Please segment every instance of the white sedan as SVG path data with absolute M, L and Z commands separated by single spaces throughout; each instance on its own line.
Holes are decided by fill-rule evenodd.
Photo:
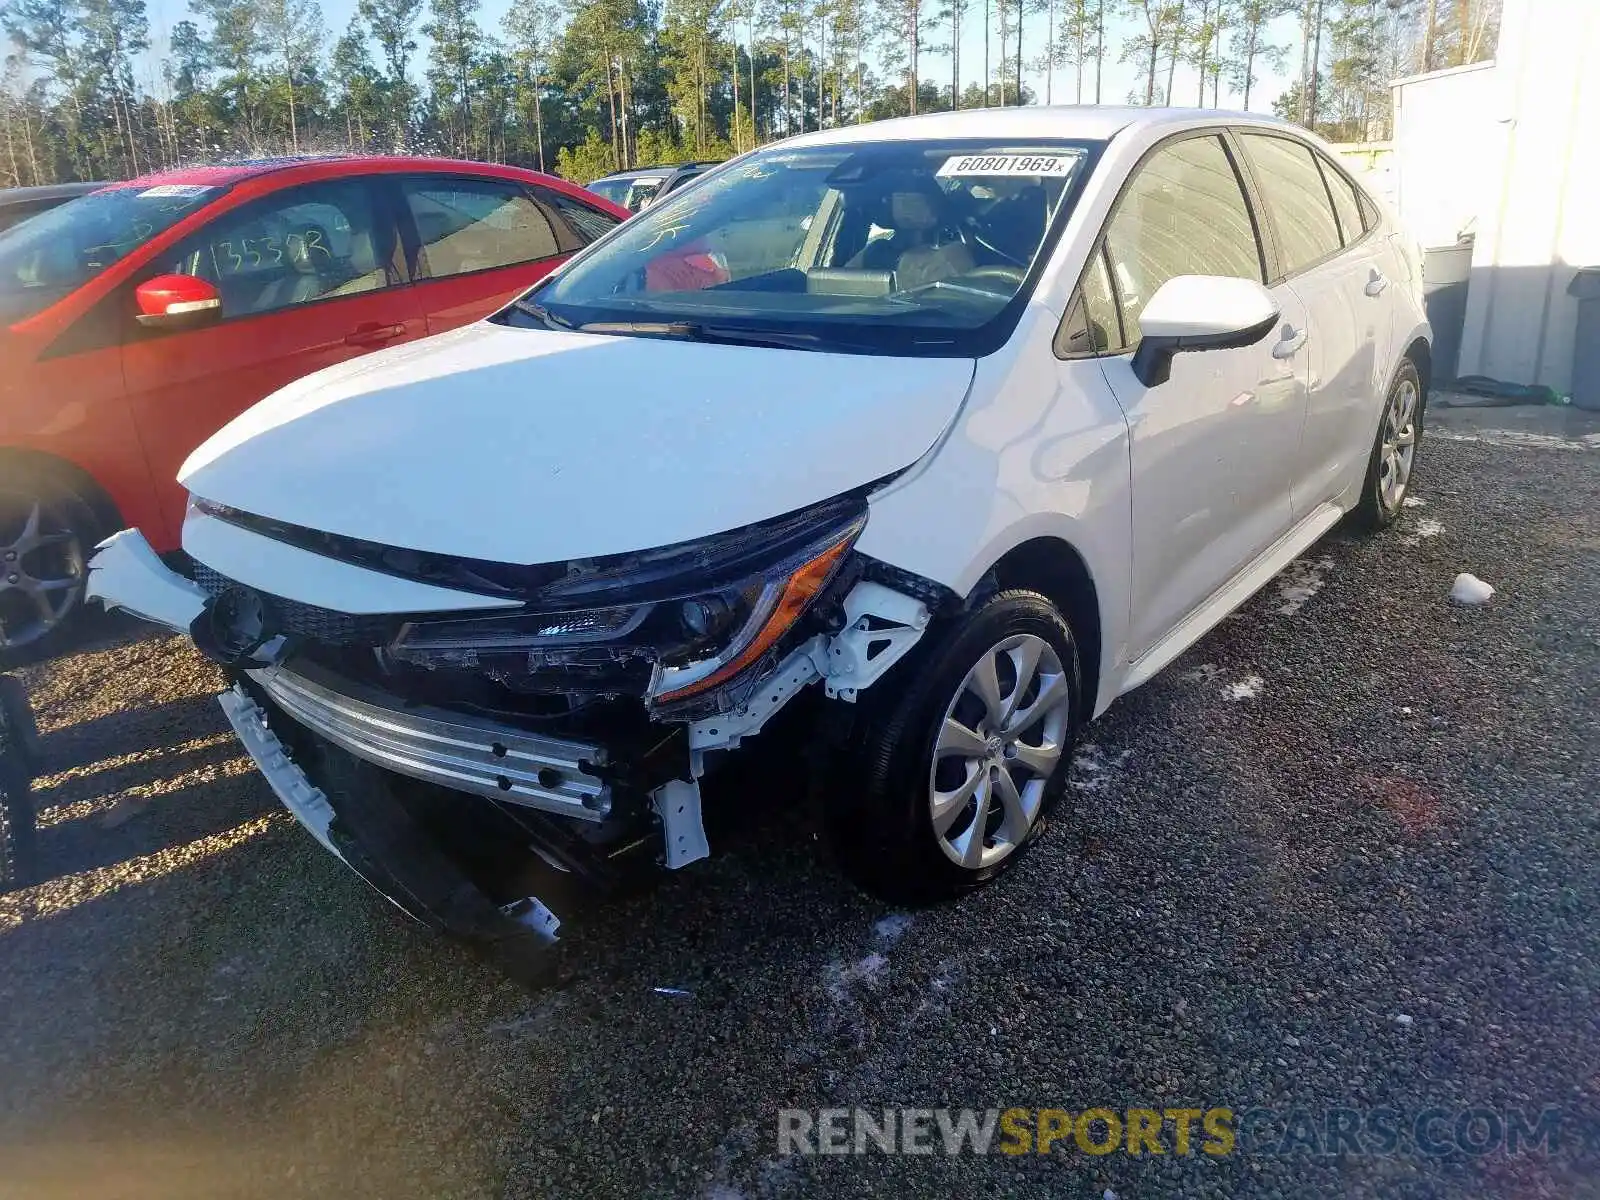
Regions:
M 1064 790 L 1074 737 L 1120 695 L 1148 680 L 1343 518 L 1379 530 L 1397 515 L 1413 472 L 1431 365 L 1418 258 L 1390 218 L 1317 139 L 1290 125 L 1243 114 L 1106 108 L 1019 108 L 934 115 L 808 134 L 743 156 L 615 230 L 502 313 L 476 325 L 319 372 L 270 397 L 202 446 L 180 475 L 193 498 L 183 544 L 198 566 L 194 583 L 168 573 L 132 531 L 110 541 L 95 562 L 94 593 L 194 636 L 238 678 L 222 705 L 277 792 L 324 845 L 429 924 L 495 944 L 549 941 L 561 921 L 537 878 L 612 880 L 634 847 L 676 869 L 709 852 L 700 812 L 701 774 L 808 689 L 834 755 L 823 807 L 841 862 L 862 885 L 912 902 L 959 894 L 1015 864 Z

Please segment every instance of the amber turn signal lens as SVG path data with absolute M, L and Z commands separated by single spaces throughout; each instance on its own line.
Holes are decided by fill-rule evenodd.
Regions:
M 804 564 L 789 576 L 776 603 L 765 622 L 747 645 L 725 664 L 711 674 L 657 698 L 658 703 L 672 702 L 699 694 L 727 682 L 759 658 L 785 633 L 789 630 L 832 577 L 859 531 L 854 529 Z

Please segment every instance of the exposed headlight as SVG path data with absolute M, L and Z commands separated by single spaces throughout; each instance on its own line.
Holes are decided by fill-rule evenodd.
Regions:
M 628 563 L 608 562 L 591 570 L 575 569 L 569 577 L 543 590 L 534 610 L 499 616 L 414 622 L 405 626 L 389 650 L 395 660 L 433 669 L 476 669 L 535 690 L 568 690 L 574 673 L 595 675 L 599 689 L 635 692 L 655 704 L 669 704 L 699 696 L 728 682 L 768 652 L 792 627 L 837 572 L 865 523 L 864 505 L 832 505 L 697 543 L 643 553 Z
M 748 613 L 740 629 L 721 652 L 680 667 L 662 662 L 651 685 L 651 698 L 657 702 L 668 703 L 693 697 L 728 681 L 768 651 L 792 627 L 834 575 L 862 527 L 858 522 L 847 534 L 821 547 L 802 561 L 786 564 L 777 574 L 762 581 L 759 595 L 746 605 Z

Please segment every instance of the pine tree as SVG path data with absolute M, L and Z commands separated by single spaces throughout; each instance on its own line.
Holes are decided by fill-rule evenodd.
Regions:
M 300 151 L 299 107 L 298 96 L 301 88 L 311 81 L 325 35 L 321 10 L 315 0 L 256 0 L 259 33 L 268 46 L 273 65 L 273 85 L 283 87 L 287 101 L 289 145 L 294 154 Z
M 413 35 L 424 0 L 359 0 L 358 12 L 378 44 L 382 61 L 391 85 L 408 85 L 407 70 L 411 55 L 418 47 Z
M 522 0 L 509 9 L 504 19 L 504 28 L 512 61 L 527 95 L 531 97 L 536 141 L 536 163 L 541 171 L 545 170 L 545 138 L 542 95 L 547 83 L 562 24 L 561 13 L 554 0 Z
M 1294 0 L 1240 0 L 1231 42 L 1233 60 L 1230 64 L 1230 85 L 1242 94 L 1241 107 L 1248 109 L 1254 85 L 1259 81 L 1259 69 L 1282 70 L 1289 47 L 1267 42 L 1267 25 L 1290 10 Z
M 483 42 L 483 34 L 475 19 L 479 0 L 429 0 L 429 20 L 420 30 L 431 39 L 428 76 L 432 93 L 434 115 L 444 128 L 449 148 L 459 156 L 467 153 L 473 130 L 472 92 L 472 72 Z
M 365 149 L 382 117 L 382 96 L 384 80 L 371 62 L 368 42 L 359 16 L 353 16 L 347 29 L 335 45 L 331 59 L 331 75 L 339 89 L 338 106 L 344 117 L 347 146 Z
M 211 31 L 206 40 L 206 55 L 217 72 L 218 107 L 226 124 L 233 129 L 241 147 L 258 153 L 263 147 L 265 84 L 256 64 L 267 48 L 259 29 L 258 10 L 254 0 L 190 0 L 191 12 L 210 21 Z

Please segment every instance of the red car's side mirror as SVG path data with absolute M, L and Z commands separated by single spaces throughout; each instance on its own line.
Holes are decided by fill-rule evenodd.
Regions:
M 148 280 L 136 287 L 135 294 L 138 311 L 135 318 L 142 327 L 168 329 L 189 328 L 219 319 L 222 314 L 222 301 L 217 288 L 206 280 L 193 276 L 168 273 Z

